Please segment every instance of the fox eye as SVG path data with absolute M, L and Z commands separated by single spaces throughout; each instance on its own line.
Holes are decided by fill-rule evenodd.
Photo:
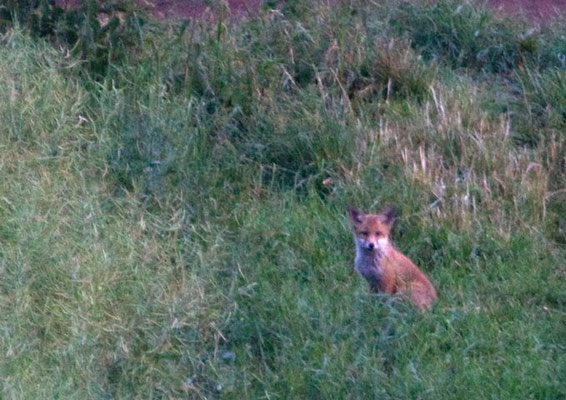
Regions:
M 384 234 L 380 231 L 376 231 L 375 235 L 377 236 L 381 236 Z
M 362 230 L 361 235 L 366 236 L 368 236 L 368 231 L 363 231 Z

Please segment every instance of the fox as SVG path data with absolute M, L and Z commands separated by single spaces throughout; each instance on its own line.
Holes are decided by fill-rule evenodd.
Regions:
M 348 207 L 348 213 L 352 224 L 356 253 L 354 266 L 357 273 L 367 280 L 372 293 L 400 294 L 404 298 L 408 299 L 421 312 L 431 309 L 433 304 L 437 299 L 437 292 L 427 277 L 412 261 L 393 246 L 390 241 L 389 235 L 397 213 L 394 208 L 387 206 L 377 214 L 368 214 L 361 210 L 353 207 Z

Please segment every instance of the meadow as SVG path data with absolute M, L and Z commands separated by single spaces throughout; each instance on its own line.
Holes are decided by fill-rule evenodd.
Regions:
M 566 39 L 562 20 L 531 30 L 529 22 L 497 16 L 481 5 L 453 0 L 312 2 L 266 0 L 258 17 L 231 23 L 226 7 L 218 9 L 218 21 L 165 22 L 131 11 L 105 31 L 93 18 L 65 33 L 67 42 L 83 38 L 73 46 L 63 45 L 60 36 L 33 35 L 25 25 L 0 23 L 0 278 L 0 397 L 7 399 L 541 399 L 566 399 Z M 420 313 L 398 298 L 368 293 L 367 283 L 353 272 L 354 247 L 346 209 L 349 204 L 372 212 L 393 204 L 400 212 L 392 241 L 425 271 L 440 294 L 431 312 Z

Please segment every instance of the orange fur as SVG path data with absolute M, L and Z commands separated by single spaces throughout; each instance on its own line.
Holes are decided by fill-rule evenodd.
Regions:
M 394 218 L 394 211 L 388 207 L 378 214 L 367 214 L 352 207 L 349 212 L 353 227 L 356 246 L 355 270 L 369 282 L 371 291 L 392 294 L 398 293 L 407 298 L 420 310 L 430 309 L 437 298 L 437 293 L 427 277 L 412 261 L 393 246 L 389 241 L 389 234 Z

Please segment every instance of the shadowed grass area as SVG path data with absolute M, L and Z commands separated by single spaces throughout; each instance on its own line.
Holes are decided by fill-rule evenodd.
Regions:
M 564 68 L 558 56 L 566 45 L 559 26 L 528 34 L 535 45 L 525 52 L 522 24 L 497 18 L 480 7 L 446 0 L 437 2 L 351 2 L 339 5 L 287 3 L 238 25 L 189 23 L 181 25 L 148 22 L 142 27 L 143 43 L 109 64 L 105 76 L 90 80 L 83 64 L 61 49 L 33 40 L 17 29 L 4 33 L 0 43 L 0 177 L 0 366 L 2 398 L 432 398 L 525 398 L 558 399 L 564 397 L 566 276 L 566 138 L 564 134 Z M 394 243 L 427 273 L 440 295 L 432 312 L 420 314 L 396 297 L 369 294 L 365 282 L 352 272 L 353 246 L 345 209 L 350 204 L 375 212 L 385 204 L 395 204 L 402 214 L 393 231 Z

